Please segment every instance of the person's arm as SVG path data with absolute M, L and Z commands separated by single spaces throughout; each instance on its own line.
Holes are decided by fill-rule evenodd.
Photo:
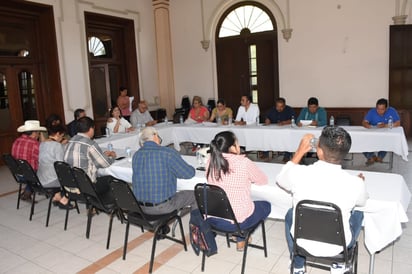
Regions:
M 195 168 L 184 161 L 184 160 L 180 155 L 179 153 L 175 151 L 171 151 L 170 155 L 171 155 L 169 162 L 173 173 L 174 173 L 177 178 L 185 179 L 189 179 L 195 176 Z
M 107 151 L 103 152 L 96 142 L 95 144 L 91 145 L 89 149 L 89 153 L 93 162 L 97 168 L 104 168 L 108 167 L 114 162 L 116 157 L 116 153 L 113 151 Z
M 305 134 L 301 140 L 301 141 L 297 150 L 291 160 L 293 163 L 298 164 L 299 164 L 304 155 L 312 149 L 311 140 L 315 136 L 312 134 Z
M 215 107 L 212 111 L 209 121 L 212 122 L 214 121 L 216 117 L 217 110 Z
M 307 110 L 308 112 L 307 108 L 303 108 L 300 112 L 300 113 L 296 120 L 296 124 L 300 127 L 302 127 L 302 123 L 299 121 L 304 120 Z
M 136 110 L 131 113 L 130 120 L 131 124 L 133 127 L 137 127 L 138 121 L 137 115 L 136 115 L 135 111 L 138 111 L 138 109 Z
M 249 180 L 253 183 L 257 185 L 264 185 L 268 184 L 268 178 L 266 174 L 252 161 L 248 159 L 246 159 L 247 163 L 246 167 L 249 175 Z
M 208 121 L 210 114 L 209 110 L 205 107 L 203 105 L 203 114 L 202 118 L 203 116 L 203 121 Z
M 362 126 L 366 128 L 371 128 L 371 126 L 368 120 L 363 120 L 362 122 Z

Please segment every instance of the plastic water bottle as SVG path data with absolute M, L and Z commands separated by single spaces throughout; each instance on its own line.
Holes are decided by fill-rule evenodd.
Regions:
M 217 117 L 217 119 L 216 120 L 218 125 L 221 125 L 222 124 L 221 117 Z
M 228 125 L 231 126 L 232 126 L 232 119 L 234 118 L 230 117 L 228 119 Z
M 106 137 L 110 137 L 110 130 L 107 126 L 105 130 L 106 132 Z
M 164 119 L 165 125 L 168 125 L 168 119 L 166 115 Z
M 108 151 L 113 151 L 113 145 L 110 141 L 107 146 Z
M 256 125 L 259 126 L 259 121 L 260 123 L 259 117 L 260 116 L 256 117 Z
M 131 158 L 131 148 L 130 147 L 126 147 L 125 150 L 127 158 L 127 159 L 130 163 L 132 159 Z
M 334 118 L 333 114 L 330 118 L 329 123 L 330 126 L 334 127 L 335 126 L 334 122 Z
M 388 125 L 389 129 L 392 129 L 393 127 L 393 119 L 391 115 L 388 120 Z
M 200 145 L 197 145 L 196 152 L 196 159 L 198 163 L 199 166 L 202 166 L 203 162 L 202 157 L 200 153 Z
M 295 119 L 293 115 L 291 118 L 291 127 L 294 128 L 295 126 Z
M 184 124 L 184 120 L 183 115 L 180 115 L 179 120 L 179 121 L 181 125 Z

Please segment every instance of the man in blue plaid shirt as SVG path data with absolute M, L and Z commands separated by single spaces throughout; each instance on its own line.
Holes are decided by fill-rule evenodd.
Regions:
M 177 178 L 190 179 L 195 175 L 195 168 L 186 163 L 178 152 L 171 148 L 161 146 L 161 138 L 155 128 L 151 127 L 147 127 L 141 132 L 140 141 L 141 148 L 134 154 L 132 162 L 133 174 L 132 181 L 134 194 L 139 202 L 144 212 L 148 214 L 159 214 L 168 213 L 189 206 L 193 208 L 197 208 L 194 192 L 189 190 L 176 192 L 177 188 Z

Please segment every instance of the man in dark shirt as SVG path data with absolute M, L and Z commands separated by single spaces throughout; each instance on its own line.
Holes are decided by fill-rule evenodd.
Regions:
M 81 109 L 79 108 L 75 110 L 74 115 L 74 120 L 70 122 L 67 126 L 68 134 L 72 137 L 76 135 L 78 131 L 77 126 L 77 121 L 82 117 L 86 116 L 86 113 L 84 109 Z
M 141 132 L 140 141 L 141 148 L 134 154 L 132 162 L 133 175 L 132 180 L 133 190 L 134 194 L 145 213 L 155 215 L 168 213 L 189 206 L 193 209 L 197 207 L 194 192 L 190 190 L 181 191 L 177 192 L 177 178 L 190 179 L 195 175 L 195 168 L 186 163 L 178 152 L 171 148 L 160 146 L 162 140 L 155 128 L 151 127 L 147 127 Z M 170 229 L 167 226 L 162 228 L 162 233 L 167 234 Z
M 285 99 L 281 97 L 280 97 L 275 100 L 275 106 L 271 108 L 267 114 L 265 121 L 266 126 L 267 125 L 271 124 L 284 125 L 290 125 L 292 122 L 292 118 L 295 119 L 295 113 L 293 108 L 287 105 Z M 282 160 L 285 163 L 290 160 L 291 156 L 291 152 L 284 152 L 284 156 Z M 269 153 L 265 152 L 262 154 L 263 158 L 267 158 Z M 294 126 L 296 125 L 291 125 Z

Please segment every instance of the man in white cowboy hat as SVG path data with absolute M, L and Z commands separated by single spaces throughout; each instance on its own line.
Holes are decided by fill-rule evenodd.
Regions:
M 38 168 L 39 150 L 39 137 L 41 131 L 46 131 L 45 127 L 40 126 L 40 122 L 37 120 L 26 120 L 23 126 L 18 127 L 17 131 L 23 134 L 13 142 L 12 149 L 11 153 L 14 158 L 26 160 L 32 167 L 36 172 Z M 32 192 L 30 186 L 26 185 L 25 191 L 21 197 L 22 200 L 30 200 Z

